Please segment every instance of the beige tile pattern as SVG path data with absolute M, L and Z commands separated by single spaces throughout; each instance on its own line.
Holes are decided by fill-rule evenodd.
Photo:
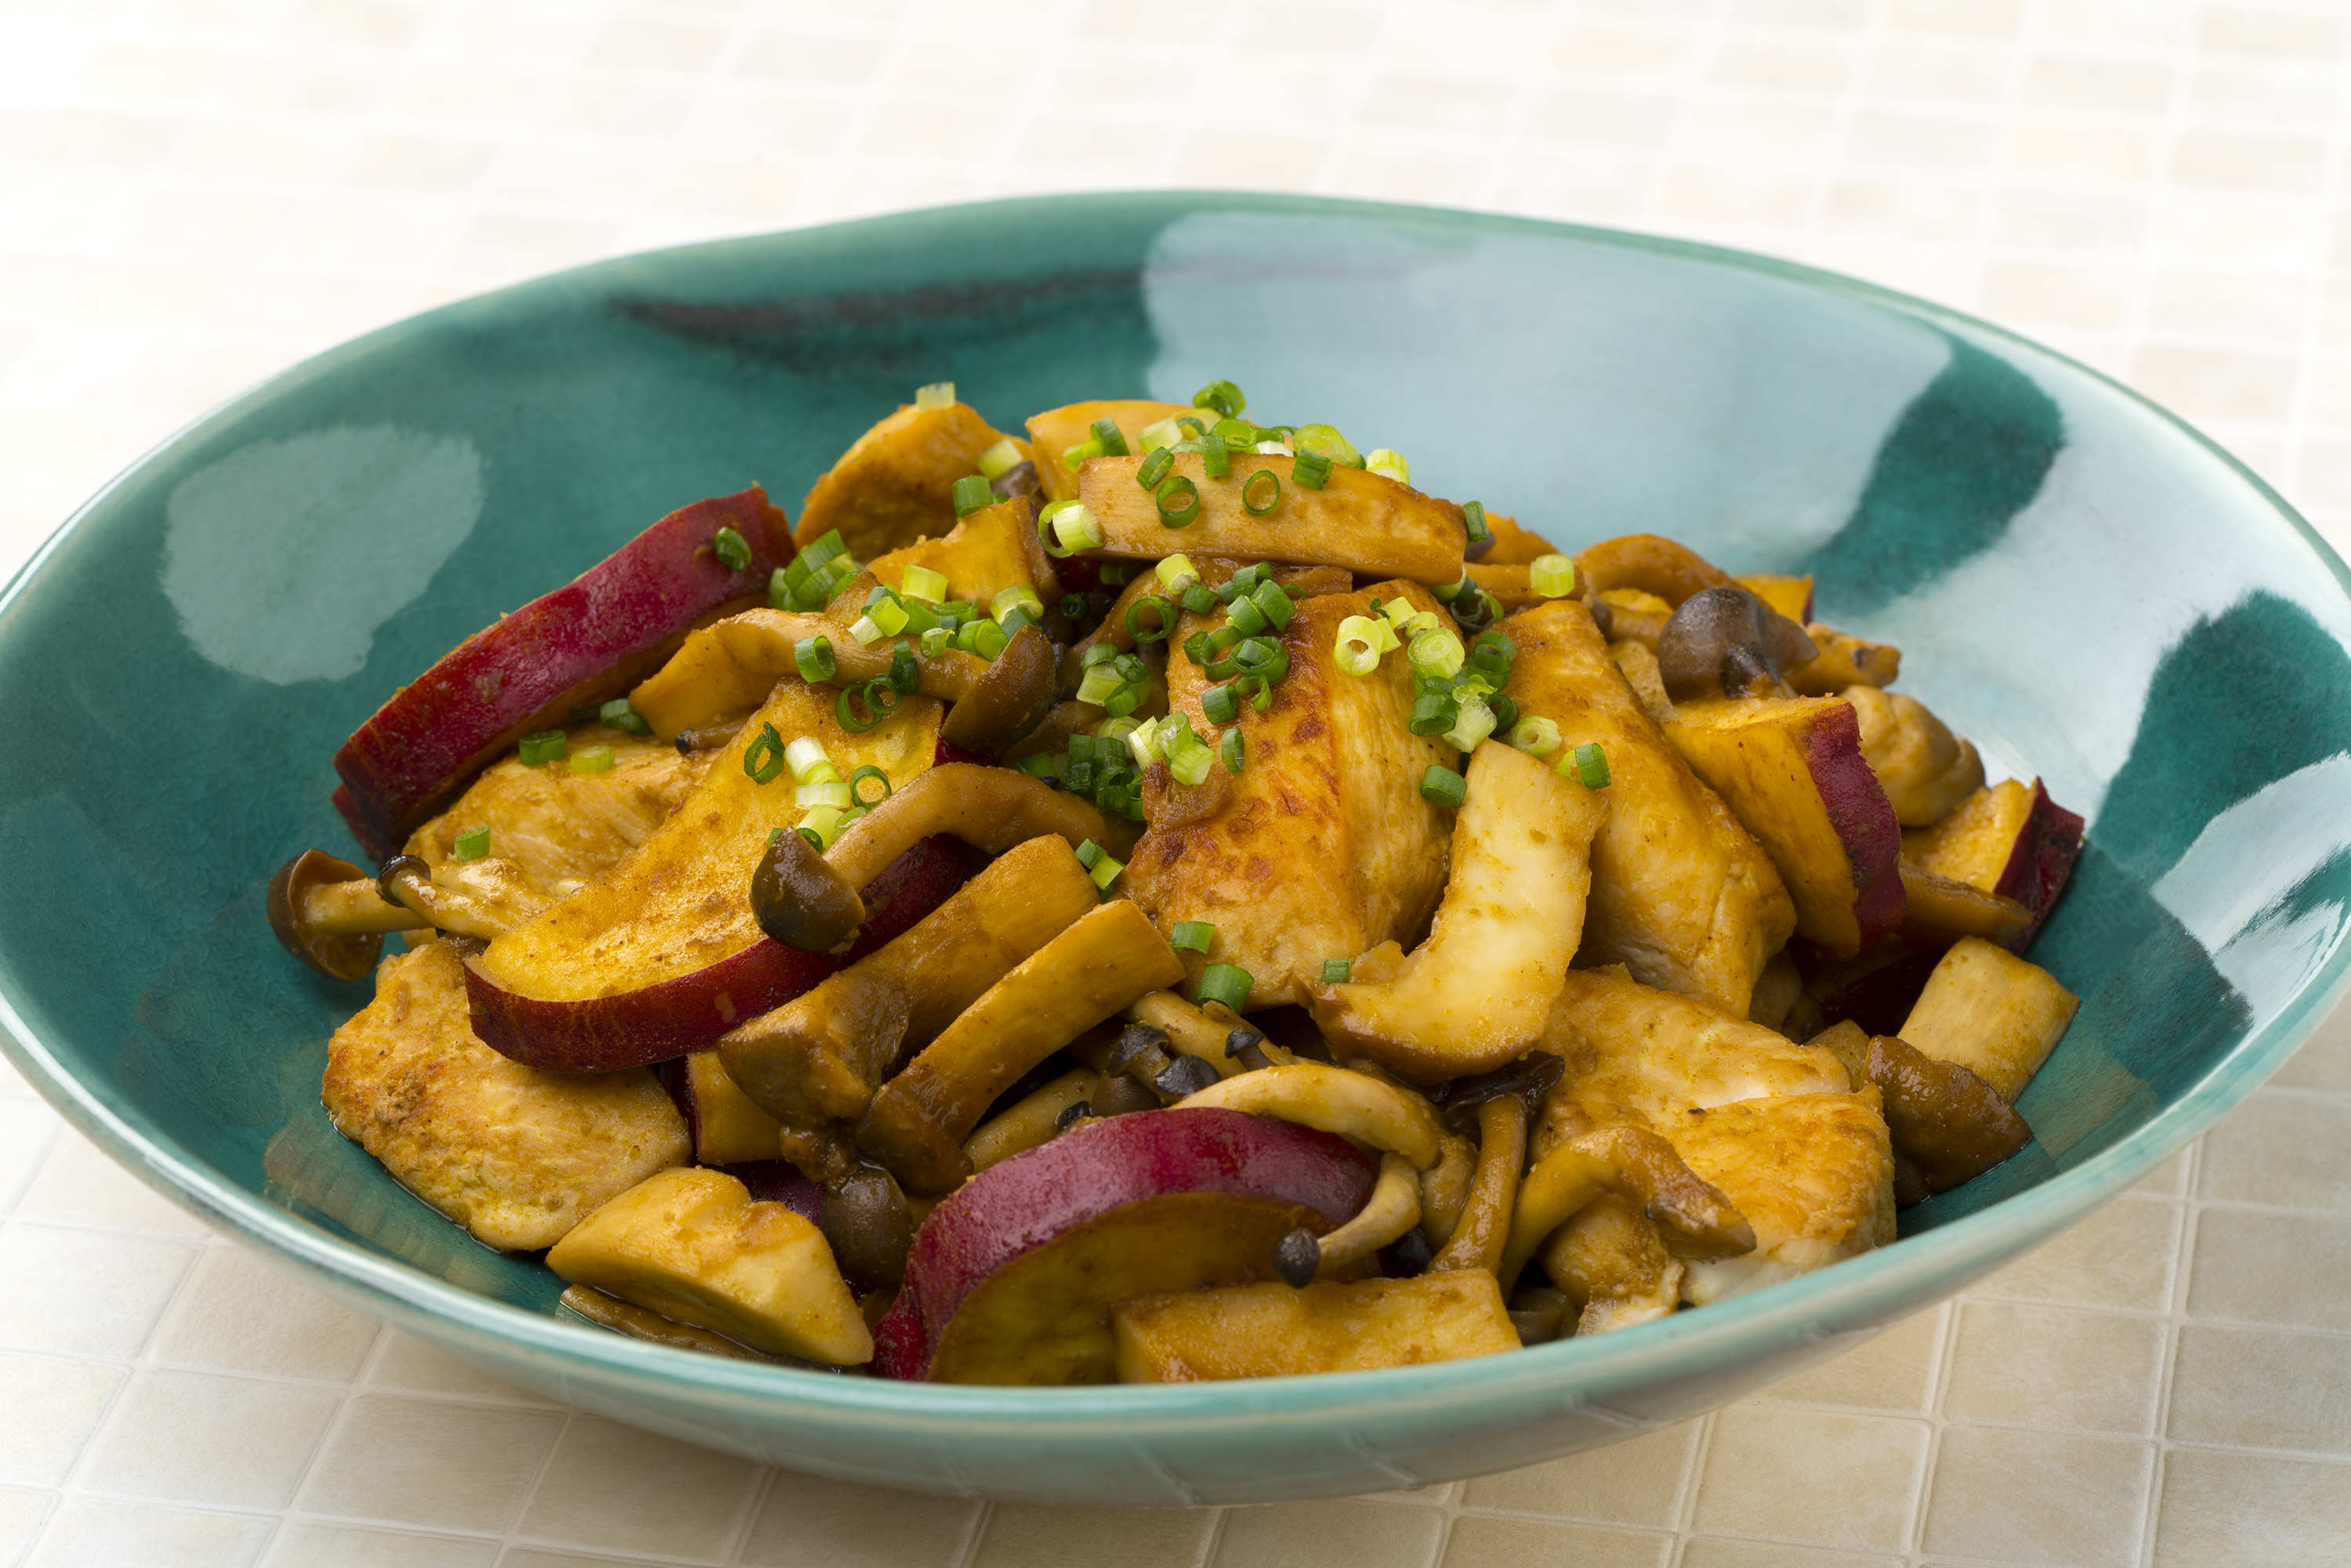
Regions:
M 1817 263 L 1993 316 L 2176 404 L 2296 501 L 2339 548 L 2351 539 L 2351 16 L 2337 0 L 1198 0 L 1174 12 L 1110 0 L 0 0 L 0 576 L 120 465 L 207 406 L 306 354 L 422 308 L 602 254 L 948 201 L 1065 188 L 1215 183 L 1430 202 L 1666 231 Z M 2059 1563 L 2155 1568 L 2341 1564 L 2351 1551 L 2351 1009 L 2241 1111 L 2115 1204 L 1943 1307 L 1726 1411 L 1606 1450 L 1457 1485 L 1342 1502 L 1186 1512 L 1064 1511 L 873 1492 L 708 1456 L 529 1395 L 345 1311 L 216 1238 L 110 1165 L 0 1066 L 0 1564 L 538 1568 L 666 1563 L 770 1568 L 973 1568 L 977 1565 L 1819 1568 Z

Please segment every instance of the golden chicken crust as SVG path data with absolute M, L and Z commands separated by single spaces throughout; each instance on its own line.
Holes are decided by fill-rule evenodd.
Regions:
M 1857 1092 L 1787 1095 L 1748 1100 L 1710 1109 L 1689 1111 L 1664 1130 L 1689 1168 L 1731 1198 L 1756 1231 L 1757 1248 L 1745 1256 L 1687 1264 L 1683 1298 L 1698 1306 L 1809 1272 L 1896 1239 L 1896 1217 L 1892 1186 L 1893 1159 L 1879 1091 L 1872 1085 Z
M 1450 816 L 1418 795 L 1419 779 L 1431 764 L 1452 765 L 1458 756 L 1440 739 L 1410 734 L 1411 670 L 1401 655 L 1384 659 L 1374 673 L 1360 678 L 1341 673 L 1332 657 L 1336 629 L 1345 617 L 1368 613 L 1373 599 L 1409 599 L 1416 608 L 1438 608 L 1425 590 L 1401 581 L 1302 601 L 1280 639 L 1291 663 L 1266 714 L 1244 707 L 1239 723 L 1247 748 L 1244 770 L 1210 780 L 1223 794 L 1213 811 L 1191 819 L 1162 809 L 1166 788 L 1154 787 L 1153 827 L 1137 843 L 1125 877 L 1129 893 L 1165 933 L 1186 919 L 1214 923 L 1217 945 L 1207 956 L 1186 955 L 1194 979 L 1207 961 L 1238 965 L 1254 978 L 1249 1006 L 1260 1008 L 1305 1000 L 1296 976 L 1319 977 L 1325 959 L 1354 957 L 1390 939 L 1411 946 L 1429 920 L 1446 882 Z M 1196 733 L 1214 733 L 1199 706 L 1209 681 L 1180 651 L 1168 658 L 1170 711 L 1189 714 Z M 1170 641 L 1176 645 L 1211 622 L 1186 614 Z
M 590 1075 L 547 1073 L 510 1061 L 476 1039 L 469 1023 L 462 965 L 452 943 L 438 940 L 380 966 L 374 1000 L 334 1033 L 321 1093 L 335 1127 L 381 1162 L 402 1184 L 492 1248 L 524 1251 L 549 1247 L 605 1202 L 661 1170 L 688 1162 L 692 1148 L 684 1119 L 650 1070 Z

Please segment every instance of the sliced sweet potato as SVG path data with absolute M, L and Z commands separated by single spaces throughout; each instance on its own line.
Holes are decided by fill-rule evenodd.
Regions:
M 1213 425 L 1217 416 L 1188 405 L 1142 400 L 1098 400 L 1079 402 L 1038 413 L 1026 421 L 1043 495 L 1048 501 L 1074 497 L 1078 493 L 1078 474 L 1063 461 L 1069 449 L 1089 439 L 1094 421 L 1108 417 L 1118 426 L 1131 452 L 1141 452 L 1141 431 L 1167 418 L 1189 415 Z
M 2030 924 L 2010 946 L 2022 953 L 2054 905 L 2081 852 L 2083 819 L 2054 803 L 2039 779 L 2028 785 L 2011 779 L 1977 791 L 1938 824 L 1904 833 L 1904 854 L 1923 870 L 2020 903 L 2032 914 Z
M 1116 899 L 1097 907 L 1030 955 L 977 999 L 876 1093 L 857 1131 L 858 1144 L 914 1192 L 943 1193 L 951 1190 L 973 1170 L 961 1147 L 990 1104 L 1031 1067 L 1140 996 L 1175 984 L 1183 971 L 1162 935 L 1132 902 Z
M 794 538 L 803 547 L 837 528 L 852 557 L 867 561 L 924 538 L 948 534 L 957 523 L 951 491 L 956 480 L 977 473 L 979 455 L 1004 437 L 969 406 L 959 402 L 935 411 L 904 404 L 861 435 L 809 492 Z
M 569 1284 L 591 1287 L 675 1321 L 705 1328 L 759 1350 L 841 1366 L 872 1360 L 873 1340 L 818 1227 L 780 1202 L 754 1202 L 742 1182 L 719 1171 L 678 1168 L 660 1174 L 602 1206 L 549 1250 L 548 1266 Z
M 1605 753 L 1612 779 L 1609 813 L 1593 840 L 1591 891 L 1577 962 L 1589 967 L 1622 962 L 1647 984 L 1708 999 L 1743 1018 L 1758 975 L 1796 926 L 1796 912 L 1779 872 L 1749 831 L 1664 737 L 1625 680 L 1583 605 L 1559 601 L 1509 617 L 1503 627 L 1519 649 L 1509 689 L 1525 715 L 1552 719 L 1568 747 L 1596 741 Z
M 1698 777 L 1720 796 L 1775 863 L 1795 904 L 1795 930 L 1835 956 L 1857 954 L 1893 932 L 1901 923 L 1905 904 L 1898 868 L 1900 841 L 1896 812 L 1860 747 L 1860 731 L 1852 704 L 1840 698 L 1758 698 L 1687 704 L 1678 706 L 1664 731 Z
M 1895 1239 L 1894 1159 L 1879 1092 L 1873 1085 L 1855 1092 L 1784 1095 L 1747 1100 L 1689 1113 L 1661 1128 L 1691 1171 L 1732 1200 L 1755 1232 L 1756 1248 L 1747 1255 L 1687 1263 L 1684 1299 L 1701 1305 L 1816 1270 Z
M 1156 560 L 1178 548 L 1221 556 L 1342 567 L 1361 576 L 1404 579 L 1429 586 L 1448 586 L 1461 577 L 1467 530 L 1459 507 L 1367 470 L 1335 466 L 1319 491 L 1295 483 L 1291 457 L 1237 454 L 1229 458 L 1228 477 L 1209 478 L 1198 453 L 1176 455 L 1171 475 L 1186 477 L 1198 489 L 1199 516 L 1180 532 L 1162 522 L 1154 493 L 1134 482 L 1141 457 L 1089 458 L 1080 475 L 1079 496 L 1102 528 L 1104 541 L 1098 553 L 1114 558 Z M 1243 489 L 1259 471 L 1272 474 L 1280 483 L 1280 501 L 1261 516 L 1244 507 Z
M 1277 1281 L 1137 1298 L 1112 1309 L 1118 1380 L 1123 1383 L 1174 1383 L 1373 1369 L 1460 1359 L 1520 1348 L 1493 1275 L 1480 1271 L 1451 1271 L 1406 1280 L 1371 1279 L 1344 1284 L 1319 1282 L 1296 1290 Z
M 1123 885 L 1165 932 L 1181 921 L 1207 921 L 1217 928 L 1214 960 L 1237 965 L 1252 976 L 1251 1009 L 1301 1001 L 1295 975 L 1319 974 L 1322 964 L 1419 934 L 1444 887 L 1447 814 L 1419 796 L 1418 782 L 1430 765 L 1451 765 L 1458 756 L 1438 738 L 1411 735 L 1412 674 L 1405 659 L 1393 655 L 1363 678 L 1339 671 L 1332 653 L 1339 622 L 1368 612 L 1372 598 L 1409 600 L 1416 608 L 1440 609 L 1424 589 L 1393 580 L 1354 592 L 1304 600 L 1280 637 L 1290 667 L 1263 715 L 1244 704 L 1238 722 L 1248 763 L 1238 776 L 1212 768 L 1223 793 L 1206 808 L 1193 809 L 1156 766 L 1146 778 L 1145 804 L 1153 826 L 1134 848 Z M 1180 653 L 1168 663 L 1170 710 L 1188 715 L 1196 734 L 1216 735 L 1200 705 L 1209 680 Z M 1188 614 L 1179 622 L 1176 642 L 1208 623 Z M 1195 980 L 1209 957 L 1190 955 L 1185 961 Z
M 2004 1100 L 2013 1103 L 2062 1038 L 2079 1006 L 2079 999 L 2045 970 L 1991 944 L 1970 936 L 1955 944 L 1938 965 L 1900 1031 L 1900 1038 L 1928 1057 L 1964 1066 L 1991 1085 Z
M 1449 876 L 1430 936 L 1383 982 L 1329 985 L 1305 975 L 1316 1020 L 1335 1050 L 1367 1057 L 1413 1081 L 1429 1083 L 1492 1070 L 1521 1055 L 1540 1040 L 1583 927 L 1592 840 L 1610 810 L 1607 797 L 1556 772 L 1547 762 L 1490 738 L 1473 753 L 1467 770 L 1468 798 L 1454 824 Z
M 1782 674 L 1791 689 L 1802 695 L 1832 695 L 1855 685 L 1890 687 L 1898 677 L 1901 655 L 1897 648 L 1870 642 L 1814 622 L 1804 626 L 1816 649 L 1813 658 L 1792 664 Z
M 1944 947 L 1962 936 L 1978 936 L 2015 951 L 2032 923 L 2032 912 L 2018 902 L 1921 869 L 1906 858 L 1899 864 L 1906 899 L 1906 916 L 1902 930 L 1906 939 L 1921 947 Z
M 1939 821 L 1983 785 L 1984 768 L 1972 742 L 1955 737 L 1927 707 L 1906 695 L 1886 693 L 1871 685 L 1849 686 L 1842 695 L 1853 706 L 1859 727 L 1861 750 L 1876 774 L 1899 822 L 1906 828 L 1923 827 Z
M 769 1160 L 777 1158 L 781 1124 L 743 1092 L 727 1071 L 718 1050 L 706 1048 L 691 1053 L 674 1067 L 683 1076 L 680 1097 L 694 1135 L 694 1159 L 702 1166 L 723 1166 Z
M 726 1069 L 753 1102 L 782 1120 L 806 1125 L 864 1114 L 874 1092 L 908 1052 L 921 1050 L 1014 967 L 1100 904 L 1097 891 L 1070 847 L 1056 836 L 1032 840 L 1002 855 L 911 928 L 783 1006 L 739 1026 L 719 1042 Z

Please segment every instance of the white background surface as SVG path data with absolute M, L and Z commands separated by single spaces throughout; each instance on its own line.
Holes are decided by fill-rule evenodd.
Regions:
M 1636 227 L 1758 248 L 1909 289 L 2043 337 L 2193 418 L 2281 488 L 2339 546 L 2351 538 L 2351 6 L 2029 0 L 1728 0 L 1725 4 L 791 4 L 347 0 L 0 0 L 0 570 L 13 570 L 81 498 L 186 419 L 308 352 L 428 306 L 566 265 L 645 246 L 1004 193 L 1162 185 L 1253 186 L 1414 201 Z M 1228 1512 L 1072 1514 L 852 1494 L 637 1435 L 498 1385 L 287 1284 L 131 1183 L 0 1075 L 0 1563 L 166 1564 L 726 1563 L 1534 1564 L 2340 1564 L 2351 1554 L 2351 1034 L 2343 1025 L 2149 1186 L 1969 1297 L 1762 1399 L 1604 1455 L 1404 1498 Z

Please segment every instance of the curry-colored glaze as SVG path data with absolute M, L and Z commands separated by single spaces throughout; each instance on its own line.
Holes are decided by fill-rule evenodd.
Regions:
M 1370 1279 L 1349 1283 L 1317 1282 L 1299 1291 L 1273 1282 L 1147 1297 L 1124 1302 L 1113 1310 L 1118 1381 L 1128 1383 L 1202 1381 L 1370 1369 L 1462 1359 L 1520 1348 L 1492 1275 L 1472 1270 L 1426 1274 L 1411 1280 Z
M 2011 779 L 1978 789 L 1935 825 L 1903 833 L 1903 854 L 1928 873 L 1966 883 L 1988 894 L 1997 891 L 2034 810 L 2034 790 L 2030 784 Z
M 1892 1153 L 1879 1092 L 1872 1085 L 1856 1092 L 1783 1095 L 1747 1100 L 1688 1113 L 1660 1128 L 1692 1171 L 1731 1199 L 1753 1228 L 1758 1245 L 1748 1255 L 1687 1264 L 1684 1299 L 1699 1305 L 1805 1273 L 1896 1239 Z
M 979 455 L 1004 437 L 968 406 L 958 402 L 938 411 L 904 405 L 863 434 L 809 492 L 794 538 L 802 549 L 837 528 L 853 559 L 867 561 L 924 538 L 948 534 L 957 523 L 951 494 L 955 481 L 977 473 Z
M 907 567 L 920 567 L 939 572 L 947 580 L 946 597 L 977 603 L 986 612 L 998 591 L 1021 586 L 1039 593 L 1041 603 L 1050 608 L 1060 597 L 1059 582 L 1033 522 L 1035 507 L 1028 498 L 1013 498 L 968 513 L 946 534 L 913 542 L 869 562 L 866 569 L 877 581 L 895 590 L 902 586 Z
M 1090 438 L 1093 422 L 1108 417 L 1120 428 L 1130 452 L 1141 452 L 1140 433 L 1145 428 L 1171 417 L 1192 416 L 1211 426 L 1220 416 L 1189 405 L 1142 400 L 1091 400 L 1040 413 L 1026 421 L 1042 494 L 1048 502 L 1078 496 L 1078 473 L 1063 465 L 1064 453 Z

